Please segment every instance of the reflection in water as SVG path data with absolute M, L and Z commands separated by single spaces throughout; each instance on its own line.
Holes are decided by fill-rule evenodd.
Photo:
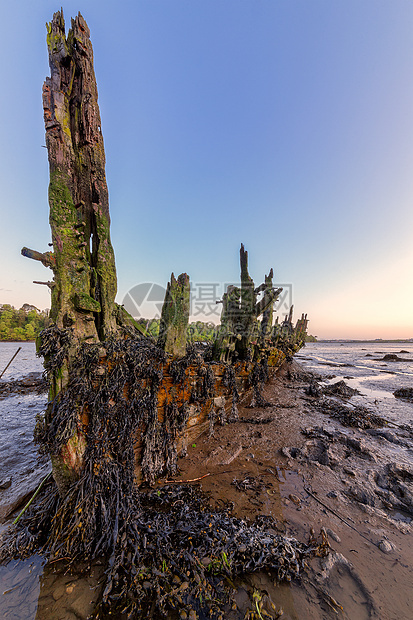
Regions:
M 76 565 L 71 572 L 61 561 L 59 565 L 51 563 L 46 565 L 44 558 L 37 555 L 23 561 L 14 561 L 4 566 L 0 566 L 0 618 L 10 620 L 86 620 L 94 609 L 101 595 L 102 589 L 103 564 L 96 562 L 90 567 Z
M 0 581 L 1 585 L 0 594 L 0 617 L 9 620 L 34 620 L 36 616 L 40 586 L 39 578 L 43 571 L 44 559 L 36 555 L 24 561 L 13 561 L 4 566 L 0 566 Z

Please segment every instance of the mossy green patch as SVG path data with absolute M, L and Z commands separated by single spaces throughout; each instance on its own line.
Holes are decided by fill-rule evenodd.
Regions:
M 74 298 L 74 304 L 76 309 L 80 311 L 91 312 L 101 312 L 101 308 L 100 303 L 87 294 L 81 293 L 75 293 Z

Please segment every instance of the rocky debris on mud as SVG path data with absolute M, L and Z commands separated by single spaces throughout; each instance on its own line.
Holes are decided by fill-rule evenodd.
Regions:
M 284 447 L 281 452 L 285 457 L 318 463 L 334 469 L 342 467 L 345 461 L 351 454 L 355 454 L 360 458 L 375 461 L 375 457 L 362 438 L 359 439 L 347 436 L 346 434 L 339 431 L 329 431 L 321 427 L 311 427 L 301 431 L 308 439 L 301 448 L 295 447 Z
M 305 393 L 309 396 L 316 398 L 318 398 L 324 395 L 337 397 L 343 399 L 350 399 L 353 395 L 361 393 L 357 390 L 352 388 L 346 384 L 344 380 L 340 380 L 332 384 L 325 386 L 320 386 L 318 382 L 313 379 L 305 390 Z
M 347 494 L 358 502 L 367 506 L 389 510 L 401 511 L 412 518 L 413 516 L 413 473 L 412 469 L 404 465 L 393 463 L 389 463 L 377 470 L 368 470 L 363 477 L 363 480 L 348 489 Z
M 413 401 L 413 388 L 409 387 L 405 388 L 401 388 L 394 391 L 393 394 L 396 398 L 399 398 Z
M 366 407 L 359 405 L 354 406 L 341 403 L 331 398 L 322 397 L 322 398 L 312 400 L 308 399 L 308 404 L 322 413 L 326 414 L 338 420 L 343 426 L 360 428 L 361 429 L 375 428 L 384 426 L 388 423 L 384 418 L 374 413 Z
M 380 358 L 375 358 L 375 361 L 399 362 L 412 362 L 413 360 L 413 359 L 403 358 L 399 357 L 397 354 L 387 354 Z
M 307 382 L 318 381 L 322 380 L 321 375 L 311 372 L 305 370 L 294 360 L 288 364 L 288 369 L 286 375 L 287 380 L 293 382 Z
M 327 396 L 334 396 L 345 399 L 351 398 L 353 395 L 361 393 L 358 390 L 354 389 L 349 386 L 342 380 L 329 385 L 322 388 L 322 393 Z
M 393 462 L 382 465 L 378 456 L 363 437 L 351 437 L 340 431 L 330 430 L 318 426 L 301 431 L 309 439 L 300 447 L 284 447 L 281 452 L 286 458 L 295 459 L 302 466 L 305 462 L 325 466 L 347 478 L 346 484 L 351 483 L 344 491 L 346 496 L 360 504 L 369 507 L 386 511 L 402 511 L 406 516 L 407 520 L 413 516 L 413 467 L 402 463 Z M 327 495 L 336 498 L 340 495 L 334 490 Z M 371 469 L 365 469 L 365 461 L 371 462 Z
M 409 436 L 411 433 L 411 427 L 407 427 L 406 429 L 402 428 L 397 434 L 394 430 L 386 429 L 366 429 L 366 431 L 370 436 L 374 437 L 378 437 L 384 439 L 390 443 L 410 448 L 411 443 L 404 440 L 400 438 L 400 434 L 404 431 L 408 431 L 402 434 Z
M 23 394 L 34 393 L 39 394 L 46 393 L 48 389 L 48 382 L 41 372 L 34 372 L 29 374 L 21 380 L 3 381 L 0 382 L 0 399 L 15 394 Z
M 318 398 L 322 395 L 322 391 L 317 381 L 311 381 L 309 385 L 305 390 L 306 395 L 316 398 Z

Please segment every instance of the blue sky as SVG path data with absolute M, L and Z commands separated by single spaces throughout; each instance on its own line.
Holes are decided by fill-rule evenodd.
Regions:
M 80 9 L 91 30 L 107 161 L 107 176 L 118 277 L 119 303 L 134 285 L 147 281 L 165 285 L 172 271 L 189 273 L 194 283 L 222 284 L 238 280 L 238 252 L 241 241 L 249 252 L 251 274 L 258 286 L 272 265 L 277 282 L 291 284 L 296 314 L 308 312 L 311 332 L 321 337 L 413 337 L 413 3 L 409 0 L 145 0 L 113 2 L 80 0 L 63 4 L 67 27 Z M 45 24 L 61 6 L 47 0 L 2 2 L 0 26 L 2 45 L 0 117 L 1 259 L 0 302 L 19 306 L 28 301 L 42 308 L 50 306 L 48 289 L 31 283 L 50 277 L 44 267 L 19 255 L 23 244 L 44 252 L 50 240 L 47 197 L 48 172 L 40 89 L 48 71 Z

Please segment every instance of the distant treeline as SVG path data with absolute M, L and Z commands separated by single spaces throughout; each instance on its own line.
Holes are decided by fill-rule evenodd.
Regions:
M 213 342 L 216 337 L 218 327 L 211 322 L 206 323 L 199 321 L 189 323 L 187 332 L 188 336 L 188 342 Z M 143 319 L 138 319 L 139 324 L 143 326 L 149 334 L 155 338 L 157 338 L 159 333 L 159 319 L 153 319 L 149 320 Z M 306 342 L 317 342 L 317 337 L 307 334 L 306 337 Z
M 39 332 L 45 327 L 48 321 L 48 310 L 42 311 L 31 305 L 25 303 L 19 310 L 8 304 L 0 305 L 0 341 L 27 341 L 34 340 Z M 199 321 L 188 324 L 188 342 L 213 342 L 216 336 L 217 326 L 210 322 L 207 323 Z M 143 326 L 150 335 L 157 339 L 159 332 L 159 319 L 138 319 L 139 324 Z M 317 342 L 316 337 L 307 334 L 306 342 Z
M 313 336 L 309 334 L 307 334 L 306 337 L 306 342 L 317 342 L 317 337 L 315 336 Z
M 48 319 L 48 311 L 41 311 L 29 304 L 24 304 L 20 309 L 16 309 L 12 306 L 7 304 L 0 304 L 0 341 L 30 341 L 35 339 L 39 331 L 44 328 Z
M 216 331 L 216 326 L 212 323 L 206 323 L 199 321 L 189 323 L 187 332 L 188 336 L 188 342 L 214 342 Z M 159 319 L 152 319 L 148 320 L 142 319 L 138 319 L 139 324 L 143 326 L 149 334 L 155 338 L 157 338 L 159 334 Z

